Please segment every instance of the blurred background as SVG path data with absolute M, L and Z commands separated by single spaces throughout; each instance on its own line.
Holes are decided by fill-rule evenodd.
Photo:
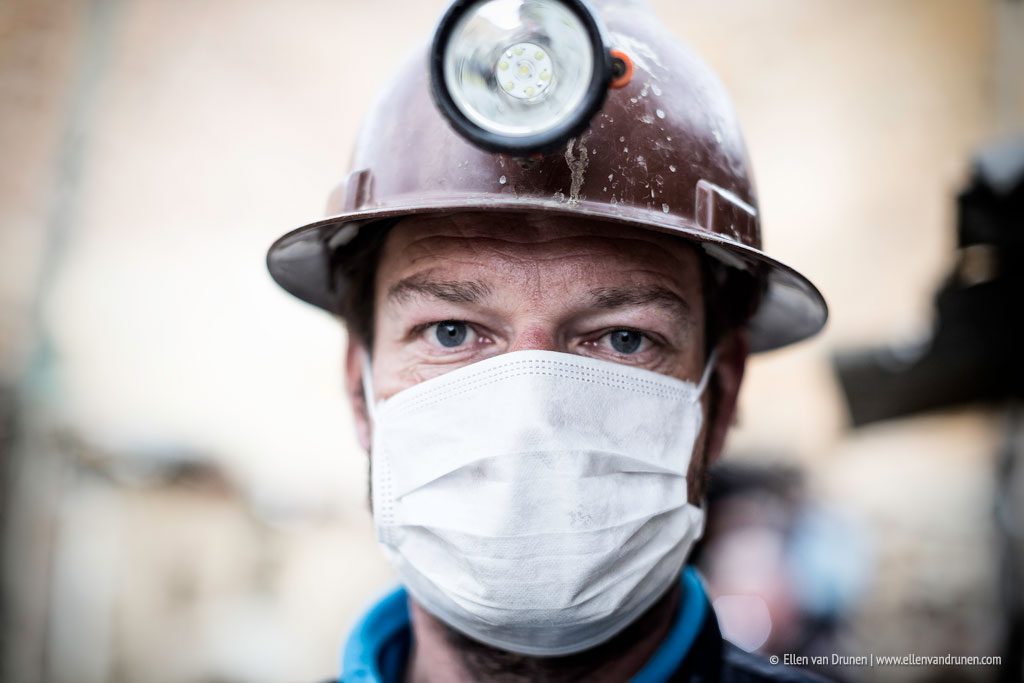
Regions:
M 344 175 L 351 143 L 372 95 L 408 52 L 428 40 L 445 0 L 3 0 L 0 4 L 0 503 L 3 511 L 2 680 L 11 683 L 210 683 L 317 680 L 336 674 L 340 645 L 354 618 L 394 580 L 374 542 L 366 501 L 367 466 L 353 435 L 341 386 L 344 332 L 337 321 L 277 290 L 264 269 L 264 251 L 279 234 L 317 217 L 329 191 Z M 715 67 L 733 95 L 750 146 L 761 197 L 767 248 L 817 282 L 831 305 L 831 325 L 816 340 L 752 360 L 727 463 L 716 474 L 713 520 L 700 556 L 726 635 L 746 648 L 771 653 L 1003 656 L 1004 666 L 824 667 L 850 681 L 1020 681 L 1023 431 L 1006 378 L 1020 377 L 1020 298 L 1005 296 L 974 343 L 945 342 L 950 355 L 913 374 L 943 329 L 981 329 L 963 316 L 986 305 L 944 306 L 939 295 L 1022 272 L 999 254 L 1021 254 L 1020 212 L 979 236 L 963 229 L 972 204 L 957 195 L 973 186 L 989 209 L 1020 188 L 1013 136 L 1024 129 L 1024 4 L 1016 0 L 654 0 L 661 18 Z

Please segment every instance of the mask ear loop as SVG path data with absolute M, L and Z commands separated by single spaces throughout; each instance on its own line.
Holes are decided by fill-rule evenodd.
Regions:
M 362 364 L 362 382 L 364 401 L 368 415 L 372 424 L 375 420 L 375 415 L 376 407 L 372 382 L 372 370 L 370 362 L 370 357 L 368 352 L 364 352 Z
M 718 357 L 718 347 L 716 346 L 709 355 L 708 360 L 700 380 L 697 386 L 697 391 L 696 395 L 699 399 L 703 394 L 716 366 Z
M 698 402 L 703 394 L 717 365 L 719 347 L 717 345 L 708 356 L 708 360 L 700 380 L 697 386 L 697 390 L 694 401 Z M 697 538 L 702 538 L 706 527 L 707 496 L 706 491 L 703 499 L 698 503 L 692 503 L 701 513 L 700 518 L 700 528 Z

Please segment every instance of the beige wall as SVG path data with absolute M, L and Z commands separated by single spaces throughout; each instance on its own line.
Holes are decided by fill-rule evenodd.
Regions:
M 315 679 L 335 671 L 336 646 L 351 618 L 391 577 L 372 541 L 365 505 L 365 461 L 354 443 L 340 387 L 341 333 L 334 321 L 278 292 L 263 269 L 264 249 L 277 235 L 318 215 L 331 186 L 340 179 L 367 99 L 404 54 L 426 39 L 444 1 L 131 0 L 83 2 L 9 0 L 0 13 L 0 378 L 20 388 L 25 407 L 9 477 L 7 675 L 9 681 L 162 681 Z M 653 3 L 664 20 L 718 70 L 734 96 L 751 148 L 762 202 L 767 247 L 817 281 L 832 307 L 831 326 L 817 340 L 752 361 L 733 447 L 738 452 L 775 452 L 808 468 L 816 491 L 860 520 L 875 539 L 876 583 L 855 631 L 863 649 L 989 651 L 996 637 L 986 620 L 995 599 L 990 520 L 991 454 L 998 440 L 998 418 L 971 410 L 849 433 L 827 359 L 833 349 L 919 335 L 929 322 L 932 291 L 950 262 L 955 191 L 974 145 L 1024 124 L 1021 6 L 1000 0 L 778 0 L 663 0 Z M 172 463 L 185 458 L 201 474 L 182 479 Z M 912 679 L 923 672 L 892 670 L 890 680 Z M 53 353 L 37 354 L 44 338 Z

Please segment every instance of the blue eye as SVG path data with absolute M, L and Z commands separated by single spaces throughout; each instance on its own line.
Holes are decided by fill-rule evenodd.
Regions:
M 436 324 L 435 329 L 435 334 L 436 338 L 441 345 L 448 348 L 453 348 L 462 345 L 466 339 L 467 335 L 467 327 L 466 323 L 451 321 L 447 321 Z
M 644 339 L 643 334 L 634 330 L 622 329 L 612 331 L 609 335 L 611 346 L 617 352 L 623 354 L 633 354 L 639 349 Z

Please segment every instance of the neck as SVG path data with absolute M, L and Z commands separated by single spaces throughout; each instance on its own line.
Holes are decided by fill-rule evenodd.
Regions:
M 534 657 L 516 654 L 490 647 L 454 631 L 435 618 L 410 599 L 410 605 L 414 644 L 406 674 L 406 683 L 459 683 L 485 680 L 500 683 L 539 681 L 550 683 L 584 680 L 600 683 L 627 680 L 639 671 L 652 656 L 671 628 L 680 604 L 680 586 L 675 582 L 672 588 L 635 622 L 609 641 L 584 652 L 558 657 Z

